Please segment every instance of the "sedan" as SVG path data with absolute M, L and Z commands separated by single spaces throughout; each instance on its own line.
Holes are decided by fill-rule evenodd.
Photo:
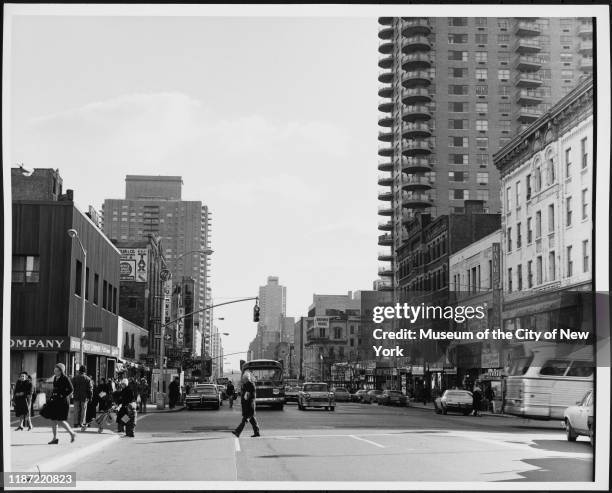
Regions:
M 298 410 L 305 410 L 309 407 L 318 407 L 333 411 L 335 410 L 335 400 L 334 393 L 329 391 L 329 386 L 325 383 L 305 383 L 298 395 Z
M 335 400 L 338 402 L 346 402 L 350 401 L 351 396 L 347 389 L 343 387 L 336 387 L 333 392 L 334 392 Z
M 221 407 L 222 403 L 221 394 L 217 386 L 213 384 L 202 384 L 197 386 L 186 396 L 185 403 L 189 410 L 199 407 L 211 407 L 217 410 Z
M 367 391 L 363 389 L 359 389 L 361 390 L 357 390 L 354 394 L 351 394 L 351 401 L 354 402 L 361 402 L 363 401 L 363 397 L 364 395 Z
M 434 402 L 435 412 L 438 414 L 447 414 L 448 411 L 460 412 L 467 416 L 473 409 L 473 398 L 471 392 L 464 390 L 446 390 L 441 397 L 437 398 Z
M 390 390 L 386 390 L 376 398 L 379 405 L 388 405 L 405 406 L 407 401 L 406 397 L 400 391 Z
M 298 402 L 298 395 L 300 390 L 300 386 L 286 386 L 285 389 L 285 401 L 286 403 L 291 402 Z
M 377 401 L 377 397 L 382 394 L 382 390 L 369 390 L 363 395 L 362 399 L 362 403 L 372 404 L 372 403 Z
M 578 436 L 588 436 L 593 446 L 595 438 L 594 413 L 594 392 L 591 390 L 585 394 L 582 400 L 578 401 L 575 406 L 569 406 L 564 413 L 564 423 L 566 431 L 566 436 L 568 441 L 576 441 Z

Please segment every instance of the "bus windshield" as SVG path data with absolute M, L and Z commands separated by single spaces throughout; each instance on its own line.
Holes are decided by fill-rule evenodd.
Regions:
M 282 374 L 282 370 L 279 368 L 251 368 L 247 369 L 252 373 L 256 381 L 260 381 L 269 380 L 276 381 L 281 380 Z
M 508 372 L 508 376 L 518 376 L 525 375 L 531 364 L 535 356 L 531 355 L 532 356 L 528 356 L 516 359 L 513 361 Z

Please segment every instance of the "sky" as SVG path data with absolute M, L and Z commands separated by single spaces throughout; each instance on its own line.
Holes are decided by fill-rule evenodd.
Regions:
M 58 168 L 66 189 L 74 189 L 75 203 L 84 211 L 90 204 L 99 209 L 106 198 L 124 198 L 126 174 L 179 175 L 183 178 L 183 200 L 201 200 L 212 212 L 212 286 L 214 303 L 256 295 L 271 274 L 287 287 L 287 316 L 305 316 L 313 294 L 344 294 L 348 291 L 370 289 L 377 276 L 377 175 L 378 29 L 376 17 L 361 18 L 75 16 L 13 16 L 10 57 L 7 67 L 10 130 L 7 168 L 22 162 L 26 168 Z M 221 331 L 231 334 L 223 339 L 225 354 L 246 351 L 257 330 L 252 320 L 252 302 L 217 309 L 214 314 Z M 243 354 L 230 356 L 224 366 L 236 368 Z

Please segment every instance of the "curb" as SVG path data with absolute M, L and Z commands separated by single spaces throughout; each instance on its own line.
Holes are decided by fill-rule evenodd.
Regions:
M 519 417 L 506 414 L 502 413 L 498 414 L 496 413 L 482 412 L 480 417 L 494 417 L 507 418 L 520 419 Z M 435 414 L 435 409 L 434 407 L 428 408 L 430 407 L 414 406 L 406 406 L 406 408 L 415 409 L 426 411 L 433 411 Z

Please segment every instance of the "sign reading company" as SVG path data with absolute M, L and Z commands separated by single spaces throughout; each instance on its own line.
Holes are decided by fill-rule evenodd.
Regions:
M 10 338 L 10 349 L 13 350 L 36 351 L 42 350 L 47 351 L 70 351 L 70 337 L 31 336 L 16 336 Z
M 124 281 L 147 282 L 148 266 L 148 248 L 121 248 L 120 267 L 120 280 Z

